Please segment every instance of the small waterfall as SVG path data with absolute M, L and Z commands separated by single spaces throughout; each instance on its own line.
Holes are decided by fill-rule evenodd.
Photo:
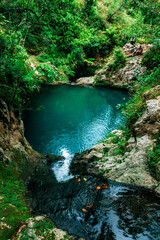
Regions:
M 69 174 L 69 168 L 74 155 L 70 155 L 70 154 L 66 148 L 65 148 L 61 150 L 61 154 L 65 159 L 59 161 L 53 164 L 52 169 L 58 182 L 64 182 L 74 177 L 72 174 Z

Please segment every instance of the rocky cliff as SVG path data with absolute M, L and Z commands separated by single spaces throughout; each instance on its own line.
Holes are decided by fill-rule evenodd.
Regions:
M 89 150 L 82 154 L 76 155 L 72 165 L 73 169 L 77 168 L 83 171 L 81 173 L 99 174 L 105 178 L 120 182 L 148 188 L 154 190 L 160 194 L 160 182 L 153 177 L 148 166 L 148 152 L 152 151 L 157 141 L 152 136 L 160 133 L 160 85 L 144 93 L 144 107 L 141 115 L 134 124 L 134 130 L 135 134 L 126 140 L 123 131 L 117 130 L 113 131 L 108 138 L 94 146 Z M 20 114 L 19 113 L 15 113 L 12 107 L 8 107 L 6 103 L 1 98 L 0 103 L 0 162 L 3 163 L 6 168 L 11 165 L 14 165 L 14 168 L 21 176 L 25 180 L 31 175 L 36 166 L 40 163 L 46 163 L 47 159 L 46 157 L 32 150 L 24 135 L 24 129 Z M 92 77 L 78 79 L 76 83 L 78 85 L 94 85 L 98 84 L 108 86 L 128 88 L 128 87 L 136 75 L 142 73 L 146 70 L 142 65 L 142 56 L 137 56 L 139 57 L 128 58 L 126 64 L 123 68 L 117 70 L 114 74 L 108 75 L 107 71 L 108 63 L 99 71 Z M 28 219 L 24 225 L 18 225 L 20 235 L 23 227 L 27 229 L 27 236 L 32 237 L 36 236 L 35 228 L 32 225 L 36 224 L 36 221 L 45 221 L 44 226 L 48 220 L 44 220 L 44 216 L 37 219 L 39 220 Z M 127 56 L 132 53 L 131 46 L 126 45 L 123 49 Z M 8 225 L 5 225 L 7 219 L 2 218 L 0 222 L 0 229 L 5 226 L 12 227 Z M 57 229 L 52 227 L 48 227 L 54 229 L 54 234 L 58 236 L 61 232 Z M 157 164 L 157 175 L 160 175 L 160 166 Z M 150 46 L 142 46 L 147 50 Z M 2 197 L 0 195 L 0 201 L 2 201 Z M 52 235 L 52 230 L 49 230 Z
M 86 171 L 91 174 L 99 174 L 105 178 L 128 184 L 139 186 L 155 190 L 156 192 L 160 194 L 160 182 L 151 175 L 150 170 L 148 164 L 148 152 L 152 151 L 156 141 L 153 137 L 153 135 L 158 134 L 160 130 L 160 95 L 153 99 L 146 100 L 144 109 L 142 114 L 139 118 L 134 125 L 135 129 L 134 137 L 133 135 L 126 141 L 123 131 L 118 130 L 114 130 L 107 139 L 106 139 L 94 146 L 88 151 L 75 157 L 74 162 L 72 166 L 73 168 L 78 167 L 77 164 L 80 164 L 83 171 Z M 160 89 L 160 85 L 155 88 L 150 90 L 150 92 Z M 160 175 L 160 166 L 157 166 L 157 174 Z M 146 92 L 145 97 L 149 96 L 149 92 Z
M 154 136 L 158 135 L 160 131 L 160 85 L 145 92 L 143 98 L 143 103 L 144 107 L 141 115 L 133 125 L 133 136 L 126 140 L 123 132 L 119 130 L 114 131 L 111 133 L 109 138 L 94 146 L 88 151 L 83 154 L 76 156 L 74 161 L 73 168 L 74 169 L 80 161 L 81 164 L 81 169 L 90 173 L 98 173 L 102 176 L 109 179 L 124 183 L 131 184 L 152 189 L 153 189 L 158 193 L 160 193 L 160 182 L 153 177 L 150 171 L 148 160 L 148 152 L 151 152 L 156 143 Z M 131 44 L 126 44 L 121 50 L 126 54 L 127 58 L 126 65 L 122 68 L 118 69 L 113 73 L 108 74 L 107 70 L 110 63 L 109 61 L 101 70 L 97 72 L 95 76 L 88 78 L 82 78 L 77 80 L 78 85 L 84 84 L 89 85 L 93 85 L 98 83 L 98 85 L 106 85 L 121 88 L 128 88 L 131 84 L 134 77 L 141 74 L 147 69 L 141 64 L 143 56 L 136 56 L 132 57 L 133 49 Z M 156 165 L 157 179 L 159 179 L 160 173 L 160 166 Z M 143 45 L 144 52 L 153 46 L 151 44 Z
M 122 52 L 125 53 L 125 54 L 127 58 L 125 66 L 113 72 L 108 72 L 109 65 L 113 62 L 113 58 L 110 59 L 104 66 L 101 70 L 97 71 L 95 75 L 94 76 L 81 78 L 76 81 L 76 85 L 98 85 L 109 86 L 119 88 L 128 88 L 132 82 L 133 79 L 137 76 L 143 73 L 146 69 L 146 67 L 142 66 L 142 62 L 143 56 L 137 56 L 133 55 L 134 48 L 131 44 L 127 44 L 122 48 Z M 143 49 L 143 53 L 144 53 L 149 50 L 152 46 L 151 44 L 142 44 Z
M 6 166 L 11 163 L 15 163 L 15 168 L 19 171 L 23 171 L 26 173 L 26 177 L 30 175 L 37 163 L 44 158 L 38 153 L 32 150 L 24 135 L 24 129 L 20 114 L 18 112 L 16 115 L 12 107 L 9 108 L 5 102 L 1 99 L 0 100 L 0 120 L 1 118 L 0 125 L 0 161 L 4 161 L 3 162 Z

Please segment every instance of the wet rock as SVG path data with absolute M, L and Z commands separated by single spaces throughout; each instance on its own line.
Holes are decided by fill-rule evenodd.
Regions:
M 71 83 L 68 81 L 67 82 L 61 81 L 56 81 L 50 84 L 52 86 L 56 86 L 67 85 Z
M 58 183 L 53 181 L 51 184 L 51 179 L 46 178 L 44 181 L 39 172 L 29 184 L 30 188 L 33 195 L 33 199 L 36 198 L 37 204 L 34 209 L 48 215 L 55 221 L 58 228 L 67 229 L 71 235 L 66 235 L 67 234 L 65 231 L 50 229 L 52 231 L 56 234 L 55 239 L 59 240 L 64 237 L 67 236 L 67 239 L 75 240 L 80 239 L 93 240 L 104 239 L 114 239 L 116 232 L 122 232 L 124 236 L 132 238 L 140 235 L 134 229 L 138 227 L 142 234 L 147 231 L 152 234 L 152 230 L 147 227 L 152 225 L 151 229 L 157 227 L 157 221 L 159 214 L 159 199 L 154 197 L 154 204 L 153 202 L 153 198 L 150 192 L 112 182 L 104 182 L 99 179 L 89 175 L 85 176 L 77 176 L 66 183 L 64 182 Z M 159 232 L 158 229 L 152 239 L 158 240 Z M 151 207 L 152 211 L 152 218 L 145 210 Z M 136 220 L 138 215 L 139 221 Z M 35 186 L 37 191 L 35 193 Z
M 63 156 L 59 156 L 52 154 L 48 155 L 46 155 L 47 165 L 50 166 L 50 165 L 58 160 L 62 160 L 65 158 Z

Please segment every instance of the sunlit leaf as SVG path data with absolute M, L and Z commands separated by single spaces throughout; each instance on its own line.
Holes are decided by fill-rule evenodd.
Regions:
M 83 213 L 84 212 L 86 212 L 88 211 L 84 208 L 82 208 Z
M 104 189 L 108 189 L 109 188 L 107 184 L 105 183 L 104 183 L 101 188 Z

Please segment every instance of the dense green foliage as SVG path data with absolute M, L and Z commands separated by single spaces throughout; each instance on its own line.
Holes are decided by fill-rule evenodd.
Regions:
M 24 104 L 29 94 L 39 89 L 41 82 L 50 83 L 57 80 L 64 81 L 74 77 L 78 77 L 93 74 L 94 68 L 87 68 L 88 58 L 92 59 L 103 58 L 109 54 L 116 45 L 121 46 L 129 40 L 133 34 L 141 43 L 158 37 L 160 33 L 158 28 L 160 19 L 159 12 L 159 3 L 156 1 L 128 1 L 120 0 L 116 2 L 109 0 L 95 1 L 97 0 L 70 0 L 53 1 L 49 0 L 44 1 L 32 0 L 2 0 L 0 3 L 0 65 L 0 76 L 1 80 L 0 91 L 2 97 L 7 101 L 13 103 L 17 106 Z M 35 56 L 35 65 L 38 69 L 39 75 L 35 74 L 34 69 L 30 66 L 32 57 L 31 54 Z M 119 65 L 120 53 L 117 52 L 117 58 L 111 68 L 120 67 L 123 63 Z M 50 65 L 45 64 L 50 61 Z
M 121 68 L 125 65 L 126 61 L 126 57 L 124 53 L 122 52 L 120 47 L 116 47 L 113 52 L 112 63 L 111 61 L 108 65 L 107 73 L 108 71 L 108 73 L 113 72 L 117 69 Z
M 147 68 L 147 69 L 155 71 L 154 70 L 154 68 L 159 68 L 160 66 L 160 44 L 158 40 L 156 43 L 156 40 L 153 46 L 150 50 L 151 51 L 146 52 L 144 55 L 143 62 L 142 62 Z
M 1 224 L 3 223 L 3 228 L 1 225 L 0 229 L 0 239 L 5 240 L 11 238 L 9 237 L 16 233 L 15 232 L 21 225 L 29 216 L 29 214 L 27 204 L 25 200 L 25 187 L 24 182 L 19 180 L 19 178 L 18 174 L 14 168 L 10 166 L 6 167 L 4 163 L 0 161 L 0 170 L 1 168 L 0 175 L 0 214 Z
M 144 92 L 154 87 L 159 84 L 160 84 L 160 61 L 158 55 L 159 57 L 160 49 L 160 43 L 155 43 L 151 49 L 147 52 L 144 55 L 143 59 L 143 63 L 147 68 L 143 75 L 139 76 L 137 76 L 130 87 L 134 94 L 133 93 L 133 97 L 127 104 L 127 109 L 125 110 L 125 114 L 127 121 L 127 125 L 131 128 L 133 129 L 133 125 L 138 118 L 140 116 L 145 103 L 144 98 Z M 155 92 L 152 94 L 152 98 L 153 97 L 157 96 L 160 92 Z
M 0 66 L 1 64 L 0 71 L 0 76 L 1 80 L 0 85 L 0 89 L 1 97 L 12 104 L 16 106 L 24 104 L 26 98 L 27 98 L 28 94 L 33 92 L 35 89 L 39 89 L 40 80 L 34 76 L 33 72 L 27 62 L 28 57 L 25 50 L 22 46 L 18 45 L 20 40 L 18 34 L 14 33 L 1 31 L 0 34 L 0 40 L 2 48 L 0 48 Z
M 116 1 L 108 0 L 14 0 L 0 0 L 0 97 L 9 104 L 15 107 L 18 111 L 25 107 L 30 95 L 35 91 L 39 91 L 42 84 L 49 84 L 57 80 L 64 81 L 78 77 L 93 74 L 94 68 L 92 68 L 90 63 L 108 57 L 113 50 L 113 61 L 109 67 L 109 71 L 114 71 L 124 65 L 126 60 L 119 47 L 122 47 L 133 35 L 139 43 L 154 42 L 153 48 L 144 55 L 143 64 L 147 67 L 147 71 L 141 76 L 136 76 L 131 87 L 133 94 L 133 98 L 129 101 L 125 110 L 125 114 L 127 121 L 127 125 L 125 128 L 127 138 L 134 134 L 134 123 L 141 114 L 144 106 L 144 92 L 160 83 L 160 45 L 159 41 L 160 37 L 160 4 L 158 0 L 120 0 Z M 11 238 L 29 215 L 24 197 L 25 191 L 24 183 L 19 180 L 19 174 L 15 171 L 16 167 L 6 167 L 0 160 L 0 219 L 12 228 L 5 227 L 0 229 L 0 238 L 3 239 Z M 160 144 L 158 139 L 157 144 L 148 156 L 150 169 L 153 175 L 159 180 L 157 173 L 157 167 L 159 163 L 160 153 Z M 125 145 L 125 141 L 121 141 L 113 138 L 119 147 L 116 154 L 123 154 Z M 26 229 L 22 233 L 22 239 L 26 238 Z M 44 222 L 41 228 L 37 227 L 37 231 L 43 230 Z M 156 96 L 159 92 L 153 92 L 152 96 Z
M 160 180 L 160 141 L 159 137 L 160 133 L 158 136 L 157 143 L 154 147 L 153 150 L 148 153 L 148 163 L 150 171 L 154 178 L 155 177 L 159 182 Z

